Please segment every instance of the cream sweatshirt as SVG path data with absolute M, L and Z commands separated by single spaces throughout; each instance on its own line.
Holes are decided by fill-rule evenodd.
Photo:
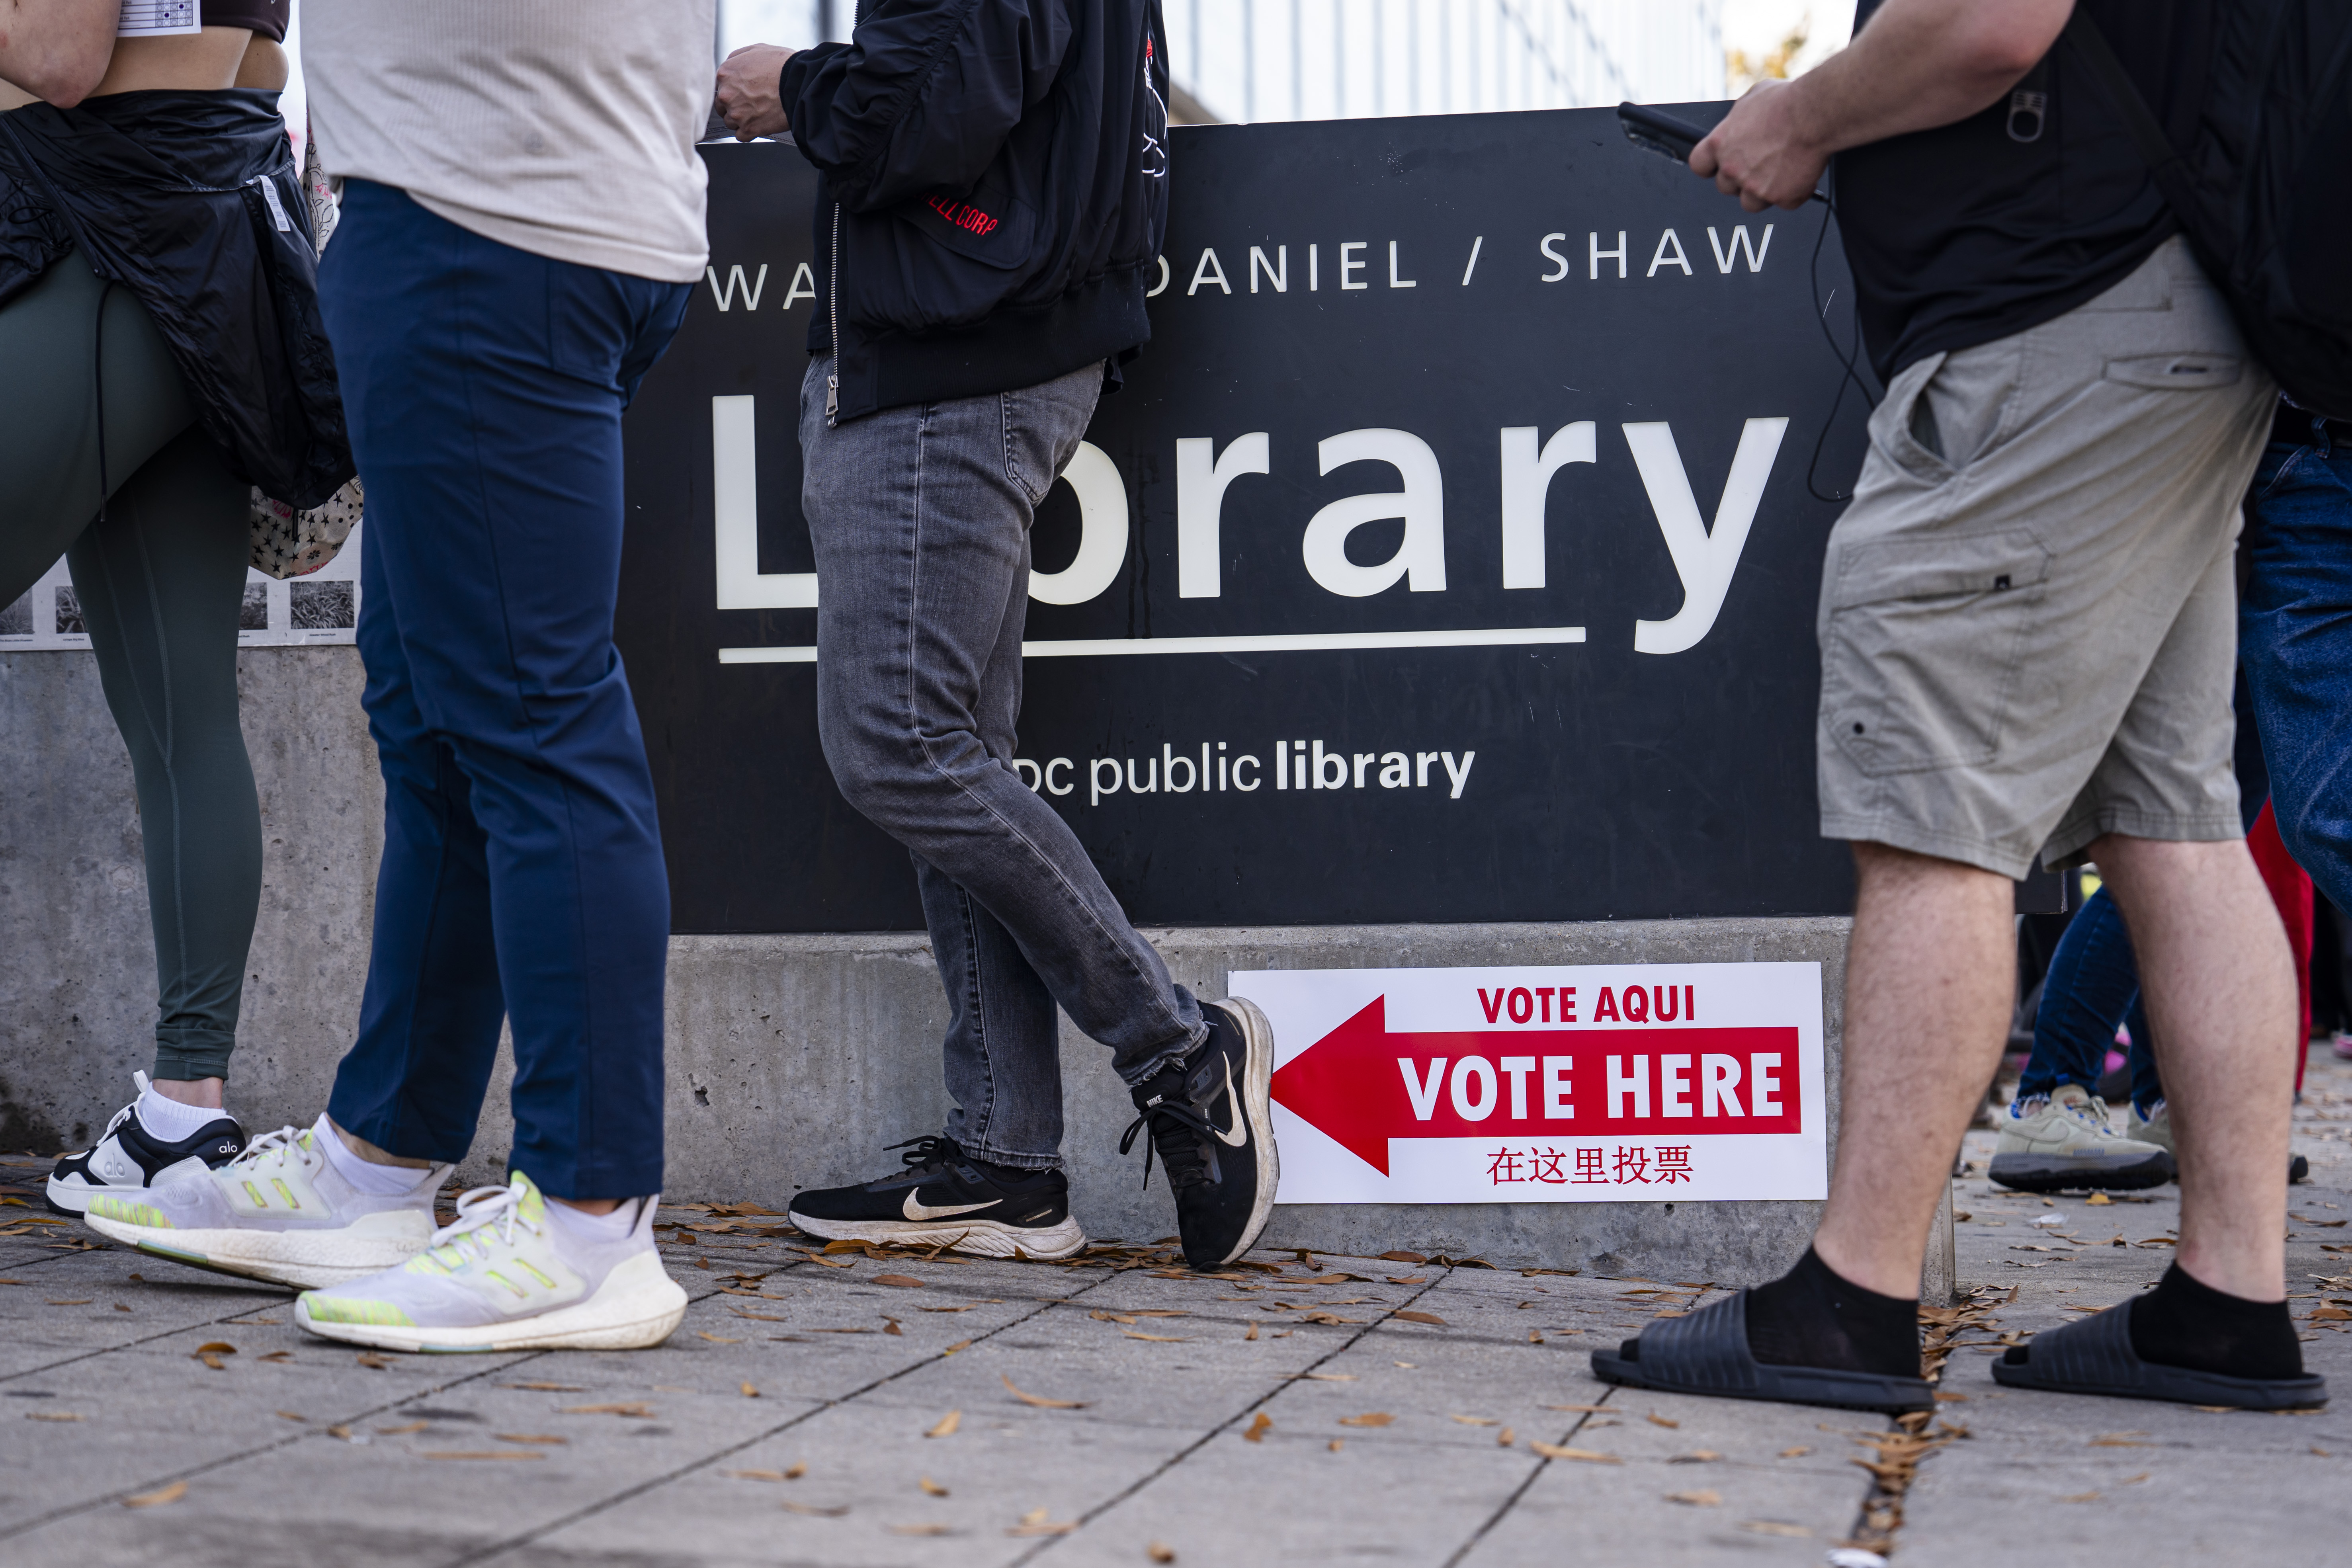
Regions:
M 694 149 L 713 102 L 715 0 L 305 0 L 300 39 L 312 131 L 329 176 L 362 178 L 403 189 L 428 210 L 472 232 L 537 255 L 652 279 L 687 282 L 701 278 L 707 258 L 704 168 Z

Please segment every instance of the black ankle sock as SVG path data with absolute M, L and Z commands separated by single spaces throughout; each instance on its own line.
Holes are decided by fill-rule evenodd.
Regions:
M 2284 1379 L 2303 1375 L 2303 1359 L 2286 1302 L 2257 1302 L 2217 1290 L 2190 1277 L 2175 1261 L 2154 1289 L 2129 1303 L 2132 1349 L 2145 1361 L 2168 1366 L 2250 1379 Z
M 1750 1351 L 1759 1363 L 1851 1371 L 1886 1376 L 1918 1377 L 1920 1358 L 1916 1300 L 1882 1295 L 1850 1282 L 1828 1267 L 1810 1247 L 1787 1276 L 1751 1290 L 1747 1306 L 1747 1331 Z

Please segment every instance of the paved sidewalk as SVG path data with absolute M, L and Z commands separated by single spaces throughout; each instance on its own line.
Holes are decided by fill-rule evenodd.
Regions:
M 1915 1441 L 1883 1419 L 1626 1393 L 1591 1381 L 1586 1353 L 1703 1296 L 1696 1283 L 1524 1274 L 1459 1264 L 1261 1253 L 1249 1268 L 1202 1279 L 1139 1247 L 1064 1266 L 811 1255 L 772 1218 L 670 1210 L 694 1228 L 664 1250 L 696 1300 L 681 1331 L 657 1352 L 451 1358 L 361 1354 L 300 1334 L 284 1296 L 111 1247 L 61 1246 L 76 1231 L 1 1222 L 0 1282 L 0 1564 L 167 1562 L 184 1568 L 395 1564 L 1101 1564 L 1373 1561 L 1410 1564 L 1821 1563 L 1832 1542 L 1888 1538 L 1902 1563 L 2315 1562 L 2334 1555 L 2352 1521 L 2352 1410 L 2289 1418 L 2002 1393 L 1979 1344 L 2123 1299 L 2159 1273 L 2178 1198 L 2105 1205 L 1998 1195 L 1981 1179 L 1990 1135 L 1971 1136 L 1976 1174 L 1960 1183 L 1962 1273 L 1994 1321 L 1958 1331 L 1938 1421 Z M 2289 1253 L 2297 1319 L 2352 1293 L 2352 1076 L 2317 1054 L 2296 1144 L 2314 1159 Z M 2335 1319 L 2305 1326 L 2308 1356 L 2352 1401 L 2352 1343 Z M 0 1174 L 27 1194 L 38 1166 L 14 1162 Z

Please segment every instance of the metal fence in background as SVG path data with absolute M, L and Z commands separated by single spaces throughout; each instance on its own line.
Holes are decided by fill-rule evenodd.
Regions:
M 1726 90 L 1720 0 L 1162 0 L 1173 71 L 1185 117 L 1246 121 L 1311 120 L 1593 106 L 1629 99 L 1654 101 L 1711 100 Z M 852 0 L 720 0 L 719 53 L 754 41 L 801 47 L 830 37 L 846 37 L 855 10 Z

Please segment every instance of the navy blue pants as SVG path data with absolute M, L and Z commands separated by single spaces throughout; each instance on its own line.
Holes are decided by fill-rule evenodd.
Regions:
M 454 1162 L 469 1152 L 504 1018 L 512 1018 L 514 1165 L 554 1195 L 588 1200 L 657 1191 L 663 1170 L 663 1003 L 669 896 L 645 747 L 612 630 L 623 534 L 621 413 L 682 319 L 689 288 L 552 260 L 471 234 L 383 185 L 352 181 L 320 278 L 365 500 L 359 641 L 366 669 L 364 702 L 386 786 L 385 837 L 358 1041 L 341 1064 L 329 1110 L 338 1124 L 397 1155 Z

